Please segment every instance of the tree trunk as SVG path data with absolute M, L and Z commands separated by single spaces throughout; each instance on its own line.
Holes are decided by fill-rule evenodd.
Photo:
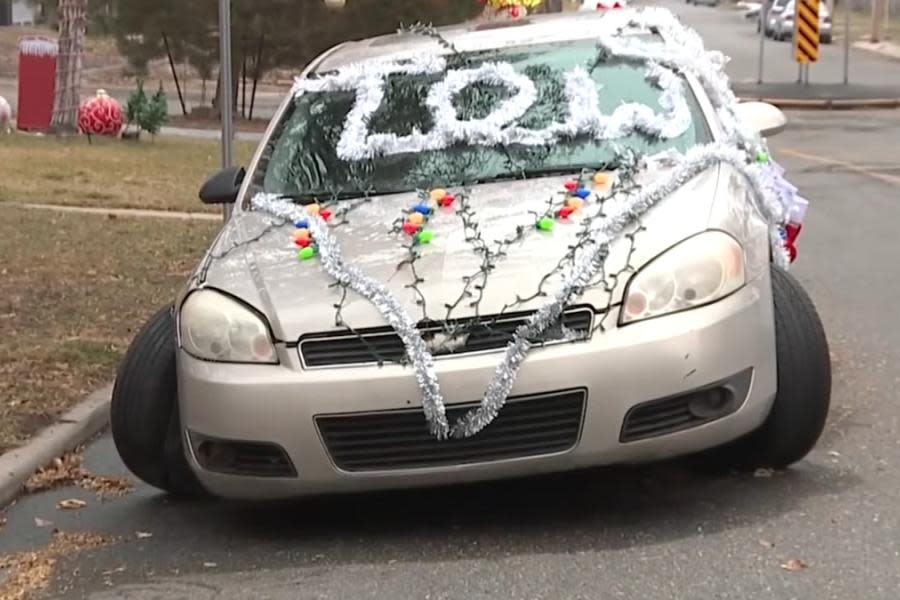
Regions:
M 255 68 L 254 73 L 249 112 L 248 118 L 252 121 L 253 117 L 258 83 L 262 75 L 262 61 L 265 38 L 263 33 L 261 34 L 259 40 L 254 66 Z
M 181 106 L 183 112 L 183 116 L 188 116 L 186 105 L 180 84 L 175 64 L 171 50 L 167 34 L 163 32 L 162 36 L 164 43 L 167 56 Z
M 874 0 L 872 8 L 872 23 L 871 42 L 881 42 L 884 38 L 884 27 L 885 21 L 887 0 Z
M 241 89 L 241 114 L 242 118 L 246 118 L 247 114 L 246 110 L 247 108 L 247 56 L 246 52 L 242 52 Z
M 80 101 L 87 5 L 87 0 L 59 0 L 58 10 L 59 28 L 59 52 L 57 62 L 56 86 L 53 115 L 51 121 L 51 130 L 61 134 L 72 134 L 77 133 L 78 112 Z

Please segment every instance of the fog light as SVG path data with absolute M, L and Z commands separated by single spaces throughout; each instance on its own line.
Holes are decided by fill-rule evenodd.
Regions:
M 728 414 L 733 411 L 734 396 L 730 389 L 719 387 L 700 393 L 688 403 L 688 411 L 695 417 L 703 419 L 714 419 Z

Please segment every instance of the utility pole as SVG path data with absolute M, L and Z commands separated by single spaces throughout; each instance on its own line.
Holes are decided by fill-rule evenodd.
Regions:
M 230 0 L 219 0 L 220 67 L 221 82 L 219 99 L 222 124 L 221 140 L 222 152 L 222 168 L 227 169 L 233 165 L 233 140 L 234 136 L 233 105 L 233 86 Z M 233 206 L 226 203 L 223 207 L 223 219 L 227 222 L 231 215 Z

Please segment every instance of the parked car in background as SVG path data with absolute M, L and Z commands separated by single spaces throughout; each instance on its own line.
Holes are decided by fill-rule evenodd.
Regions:
M 754 18 L 758 18 L 762 8 L 762 4 L 759 2 L 738 2 L 736 5 L 738 9 L 743 10 L 743 16 L 748 19 Z
M 777 15 L 773 22 L 771 37 L 778 41 L 792 39 L 794 33 L 796 6 L 794 0 L 790 0 L 782 12 Z M 832 20 L 830 12 L 826 4 L 822 1 L 819 5 L 819 34 L 821 43 L 828 44 L 832 43 Z
M 785 9 L 790 0 L 774 0 L 765 14 L 765 34 L 767 37 L 771 37 L 775 21 Z M 758 22 L 757 26 L 757 30 L 759 33 L 760 26 Z

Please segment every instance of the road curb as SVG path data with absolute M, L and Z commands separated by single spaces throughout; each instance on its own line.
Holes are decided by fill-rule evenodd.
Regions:
M 23 447 L 8 452 L 0 456 L 0 510 L 17 498 L 28 478 L 37 470 L 49 464 L 56 458 L 80 445 L 98 433 L 108 424 L 110 400 L 113 387 L 111 383 L 91 394 L 77 406 L 67 413 L 55 424 L 44 429 Z
M 836 99 L 832 98 L 818 99 L 775 98 L 760 96 L 742 96 L 738 99 L 742 102 L 756 101 L 768 103 L 780 108 L 795 109 L 821 109 L 825 110 L 832 109 L 836 110 L 873 109 L 891 109 L 900 108 L 900 98 L 849 99 Z

